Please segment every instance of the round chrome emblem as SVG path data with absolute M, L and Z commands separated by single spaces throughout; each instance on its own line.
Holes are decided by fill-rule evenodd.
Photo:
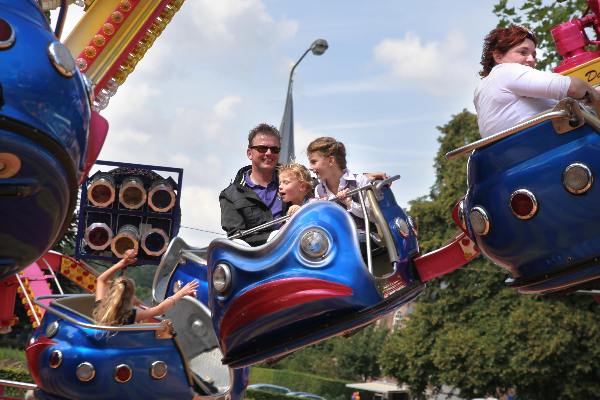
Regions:
M 310 258 L 315 259 L 323 258 L 327 253 L 330 247 L 329 239 L 326 234 L 322 229 L 318 228 L 310 228 L 302 234 L 300 242 L 300 246 L 303 253 Z

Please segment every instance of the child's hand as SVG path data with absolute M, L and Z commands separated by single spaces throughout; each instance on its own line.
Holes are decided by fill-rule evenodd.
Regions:
M 287 215 L 290 216 L 292 215 L 300 209 L 300 206 L 298 205 L 292 205 L 288 208 Z
M 189 282 L 176 293 L 179 297 L 180 298 L 185 297 L 183 296 L 189 295 L 195 297 L 196 297 L 196 291 L 199 285 L 197 281 L 193 280 Z
M 384 180 L 388 178 L 388 177 L 387 173 L 383 172 L 377 172 L 373 173 L 364 173 L 364 174 L 370 181 L 379 180 Z
M 124 255 L 123 259 L 121 260 L 122 264 L 121 268 L 124 268 L 128 266 L 137 262 L 137 251 L 134 249 L 130 249 L 125 252 Z
M 346 188 L 336 194 L 337 198 L 345 205 L 347 209 L 351 209 L 352 200 L 351 196 L 346 196 L 350 189 Z

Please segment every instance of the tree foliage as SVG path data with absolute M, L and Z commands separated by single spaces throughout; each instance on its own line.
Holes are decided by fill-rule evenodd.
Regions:
M 504 285 L 505 272 L 483 258 L 478 258 L 465 267 L 432 282 L 419 299 L 405 328 L 391 335 L 386 342 L 380 356 L 381 365 L 384 372 L 409 385 L 415 396 L 423 398 L 426 388 L 440 389 L 443 384 L 459 388 L 463 398 L 480 397 L 487 393 L 496 393 L 496 389 L 517 385 L 519 397 L 534 400 L 538 399 L 559 398 L 563 399 L 600 398 L 600 313 L 598 305 L 586 297 L 564 297 L 551 298 L 520 295 Z M 440 148 L 435 160 L 436 180 L 428 198 L 421 198 L 411 202 L 410 213 L 420 221 L 420 242 L 428 252 L 454 236 L 455 229 L 451 220 L 451 208 L 466 191 L 466 159 L 446 161 L 445 152 L 479 138 L 475 115 L 463 110 L 444 126 L 438 127 Z
M 506 26 L 510 24 L 514 24 L 526 26 L 534 32 L 538 40 L 538 49 L 541 54 L 537 64 L 539 69 L 547 69 L 557 65 L 561 58 L 557 52 L 550 31 L 551 28 L 561 23 L 566 22 L 575 17 L 581 16 L 586 9 L 587 5 L 586 0 L 565 0 L 561 2 L 553 0 L 531 0 L 519 1 L 499 0 L 494 6 L 493 13 L 500 18 L 498 26 Z
M 76 210 L 72 215 L 70 220 L 69 225 L 65 233 L 57 243 L 53 246 L 52 250 L 59 252 L 63 254 L 74 256 L 75 250 L 75 242 L 77 233 L 78 215 Z
M 370 325 L 350 336 L 335 338 L 297 352 L 283 359 L 270 367 L 281 369 L 286 369 L 299 372 L 305 372 L 332 378 L 355 380 L 366 380 L 379 377 L 381 372 L 378 358 L 388 333 L 386 329 Z

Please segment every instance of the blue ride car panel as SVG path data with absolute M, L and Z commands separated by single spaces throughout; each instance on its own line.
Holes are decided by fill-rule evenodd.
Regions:
M 42 148 L 36 148 L 35 143 L 11 132 L 0 130 L 3 140 L 2 151 L 21 155 L 26 161 L 22 163 L 20 173 L 14 178 L 0 179 L 0 218 L 2 222 L 0 231 L 0 278 L 17 272 L 48 251 L 52 244 L 58 240 L 63 220 L 70 220 L 69 207 L 72 196 L 68 189 L 69 184 L 61 164 L 48 152 Z M 2 258 L 6 261 L 3 267 Z
M 402 277 L 406 283 L 413 283 L 420 280 L 412 267 L 411 260 L 419 254 L 419 249 L 418 242 L 414 227 L 411 221 L 401 207 L 397 204 L 390 188 L 386 186 L 381 191 L 383 196 L 379 201 L 379 207 L 387 222 L 394 239 L 400 261 L 397 267 Z M 405 237 L 400 233 L 398 228 L 394 222 L 396 218 L 404 219 L 409 227 L 408 235 Z
M 180 354 L 173 339 L 157 339 L 154 331 L 112 332 L 80 327 L 47 312 L 40 327 L 34 331 L 27 349 L 29 365 L 32 376 L 40 378 L 36 381 L 43 394 L 50 398 L 87 400 L 104 399 L 146 399 L 173 398 L 192 399 L 194 395 L 189 383 Z M 83 382 L 77 379 L 75 372 L 78 365 L 84 362 L 89 362 L 94 366 L 95 374 L 91 381 Z M 115 368 L 121 364 L 126 364 L 132 369 L 132 377 L 128 382 L 120 383 L 115 381 Z M 167 375 L 160 380 L 150 377 L 150 367 L 154 361 L 164 361 L 167 365 Z M 56 369 L 50 366 L 50 355 L 55 349 L 62 352 L 62 362 Z M 49 325 L 56 321 L 60 324 L 56 335 L 48 339 L 45 335 Z M 91 323 L 87 319 L 61 306 L 60 311 L 82 322 Z M 40 343 L 43 349 L 35 349 Z
M 529 285 L 540 286 L 532 291 L 543 292 L 558 291 L 583 282 L 599 278 L 596 258 L 600 255 L 600 226 L 597 222 L 600 218 L 600 189 L 595 182 L 585 194 L 576 195 L 567 191 L 561 180 L 566 167 L 573 163 L 585 163 L 595 175 L 600 171 L 600 137 L 597 131 L 587 124 L 564 134 L 557 134 L 551 122 L 546 121 L 474 152 L 469 159 L 468 170 L 469 189 L 465 201 L 467 211 L 478 205 L 484 208 L 490 219 L 490 229 L 487 235 L 479 236 L 474 233 L 469 217 L 466 221 L 470 234 L 484 254 L 493 261 L 509 271 L 515 280 L 514 285 L 524 287 Z M 517 189 L 526 189 L 533 193 L 539 203 L 537 212 L 531 219 L 523 220 L 513 215 L 510 206 L 510 196 Z M 551 282 L 546 280 L 561 275 Z
M 184 258 L 182 263 L 179 264 L 172 274 L 167 287 L 167 293 L 165 298 L 174 295 L 175 282 L 181 282 L 181 287 L 182 286 L 194 280 L 198 281 L 198 287 L 196 291 L 196 298 L 202 303 L 206 305 L 208 304 L 208 292 L 207 271 L 207 267 L 192 260 Z
M 0 149 L 0 163 L 9 165 L 0 176 L 0 244 L 0 279 L 14 273 L 30 264 L 46 252 L 67 229 L 76 200 L 77 186 L 85 161 L 90 119 L 90 108 L 88 90 L 82 76 L 75 66 L 71 77 L 64 76 L 53 64 L 49 55 L 49 47 L 52 43 L 58 48 L 64 50 L 60 57 L 70 65 L 75 65 L 71 55 L 53 35 L 41 10 L 33 0 L 0 0 L 0 18 L 11 26 L 15 39 L 11 46 L 0 49 Z

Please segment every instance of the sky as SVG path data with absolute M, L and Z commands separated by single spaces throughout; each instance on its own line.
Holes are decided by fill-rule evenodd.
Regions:
M 181 228 L 179 235 L 191 245 L 200 247 L 223 235 L 220 225 L 219 192 L 229 184 L 240 167 L 249 164 L 246 153 L 248 131 L 262 121 L 280 126 L 291 67 L 316 38 L 328 40 L 329 48 L 322 56 L 307 55 L 295 71 L 293 88 L 296 159 L 306 165 L 306 145 L 319 136 L 332 136 L 346 144 L 349 169 L 355 172 L 384 172 L 402 177 L 393 186 L 397 202 L 405 208 L 410 200 L 428 194 L 435 178 L 433 164 L 438 148 L 439 127 L 465 108 L 473 112 L 472 97 L 478 78 L 479 62 L 483 38 L 498 22 L 492 11 L 495 0 L 426 1 L 356 0 L 301 1 L 277 0 L 187 0 L 101 114 L 109 121 L 110 129 L 99 159 L 183 168 L 184 173 L 181 191 L 182 226 L 199 229 Z M 82 9 L 71 5 L 64 38 L 82 15 Z

